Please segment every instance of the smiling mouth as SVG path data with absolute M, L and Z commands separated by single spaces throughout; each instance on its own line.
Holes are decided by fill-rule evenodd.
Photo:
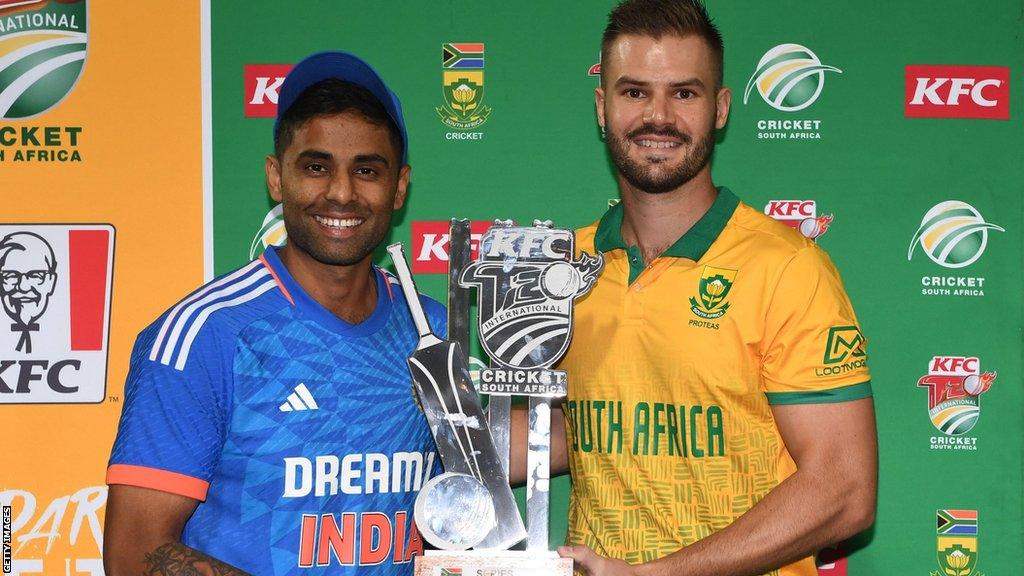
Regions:
M 679 147 L 682 143 L 670 141 L 659 141 L 642 139 L 634 140 L 634 141 L 639 147 L 651 149 L 670 149 Z
M 363 223 L 366 219 L 362 218 L 346 218 L 342 219 L 334 218 L 329 218 L 316 215 L 314 217 L 317 222 L 326 227 L 334 229 L 347 229 L 355 227 Z

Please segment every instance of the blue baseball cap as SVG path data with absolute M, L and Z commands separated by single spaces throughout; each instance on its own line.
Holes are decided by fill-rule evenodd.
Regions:
M 398 128 L 402 141 L 402 163 L 407 164 L 408 142 L 406 128 L 399 99 L 386 85 L 383 80 L 371 66 L 361 59 L 349 53 L 341 52 L 319 52 L 311 55 L 301 61 L 292 68 L 283 82 L 278 95 L 277 115 L 274 126 L 274 132 L 276 136 L 281 118 L 307 88 L 323 80 L 333 78 L 353 83 L 367 89 L 381 104 L 388 115 Z

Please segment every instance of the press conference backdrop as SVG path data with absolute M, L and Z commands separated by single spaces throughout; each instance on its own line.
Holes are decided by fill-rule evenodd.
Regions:
M 413 185 L 390 240 L 405 241 L 422 292 L 444 299 L 447 219 L 470 218 L 478 234 L 493 218 L 552 219 L 557 226 L 578 227 L 596 219 L 618 195 L 596 123 L 592 93 L 598 82 L 600 34 L 611 2 L 305 2 L 297 6 L 268 1 L 159 4 L 0 0 L 0 156 L 5 214 L 0 236 L 35 234 L 53 253 L 55 275 L 40 277 L 37 292 L 53 291 L 47 303 L 21 314 L 4 307 L 12 329 L 0 331 L 0 415 L 3 423 L 0 504 L 11 506 L 13 572 L 54 574 L 99 573 L 105 460 L 116 426 L 133 335 L 205 277 L 226 272 L 284 238 L 279 213 L 266 195 L 262 166 L 269 151 L 277 87 L 291 64 L 315 50 L 354 51 L 372 63 L 401 97 L 409 130 Z M 939 574 L 957 576 L 1020 574 L 1022 556 L 1022 399 L 1021 380 L 1022 148 L 1020 76 L 1024 59 L 1020 2 L 1002 0 L 966 5 L 949 0 L 901 2 L 870 9 L 856 3 L 793 1 L 708 3 L 725 39 L 725 82 L 734 92 L 728 128 L 719 135 L 714 161 L 715 182 L 817 241 L 838 265 L 867 337 L 878 419 L 881 469 L 877 522 L 868 532 L 821 556 L 821 575 Z M 564 539 L 568 478 L 554 482 L 551 544 Z M 855 333 L 836 344 L 828 370 L 843 370 L 860 360 Z

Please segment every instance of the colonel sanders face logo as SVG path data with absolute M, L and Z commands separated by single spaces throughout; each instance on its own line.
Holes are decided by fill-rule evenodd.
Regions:
M 0 300 L 6 313 L 13 321 L 10 330 L 22 333 L 15 350 L 31 353 L 31 333 L 39 330 L 38 320 L 45 312 L 56 285 L 56 259 L 52 248 L 41 236 L 27 232 L 16 232 L 0 238 Z

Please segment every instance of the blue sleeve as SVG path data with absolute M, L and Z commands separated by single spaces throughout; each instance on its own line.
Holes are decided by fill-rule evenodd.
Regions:
M 230 360 L 233 349 L 228 339 L 218 336 L 215 327 L 207 325 L 196 337 L 187 361 L 180 369 L 153 352 L 159 321 L 142 333 L 135 344 L 124 394 L 125 399 L 118 431 L 109 462 L 107 484 L 128 484 L 176 493 L 203 500 L 210 480 L 219 461 L 226 435 L 231 407 L 231 379 Z

